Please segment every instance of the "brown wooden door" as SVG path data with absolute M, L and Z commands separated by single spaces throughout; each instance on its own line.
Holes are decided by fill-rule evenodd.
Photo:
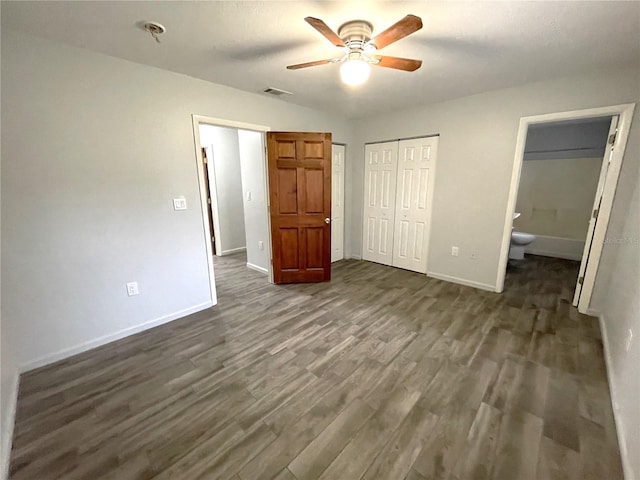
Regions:
M 331 133 L 274 132 L 267 133 L 270 212 L 273 258 L 274 283 L 292 283 L 330 281 L 331 249 Z

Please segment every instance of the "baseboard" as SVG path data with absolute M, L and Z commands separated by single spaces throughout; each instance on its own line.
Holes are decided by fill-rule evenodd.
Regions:
M 16 412 L 19 384 L 19 373 L 17 370 L 11 385 L 11 391 L 9 395 L 9 404 L 6 410 L 6 418 L 2 418 L 2 438 L 0 466 L 0 478 L 3 480 L 7 479 L 9 474 L 10 460 Z
M 434 272 L 427 272 L 427 276 L 437 279 L 453 283 L 459 284 L 493 292 L 497 291 L 496 290 L 496 286 L 473 281 L 461 278 L 447 275 Z
M 624 425 L 620 418 L 615 385 L 612 379 L 612 360 L 609 345 L 608 334 L 605 325 L 604 315 L 597 314 L 601 331 L 606 370 L 615 425 L 623 470 L 624 478 L 628 480 L 636 480 L 631 477 L 632 471 L 630 464 L 629 453 L 626 448 L 626 444 L 623 440 L 625 439 L 624 430 Z
M 246 252 L 246 247 L 241 247 L 237 248 L 226 250 L 221 251 L 218 255 L 221 256 L 223 256 L 241 252 Z
M 208 308 L 215 304 L 210 301 L 172 313 L 117 332 L 100 337 L 41 357 L 20 366 L 20 371 L 25 372 L 42 367 L 66 358 L 143 331 L 172 321 Z
M 360 255 L 355 254 L 351 254 L 346 256 L 345 255 L 345 259 L 351 259 L 358 260 L 362 260 L 362 256 Z
M 585 242 L 584 240 L 580 240 L 557 237 L 541 235 L 536 235 L 536 240 L 531 244 L 525 248 L 525 252 L 530 254 L 572 260 L 580 261 L 582 258 Z
M 269 275 L 268 274 L 268 270 L 264 268 L 248 262 L 246 264 L 247 268 L 254 270 L 261 273 Z

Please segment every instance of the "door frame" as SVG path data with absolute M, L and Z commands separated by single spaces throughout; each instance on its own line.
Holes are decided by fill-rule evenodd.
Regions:
M 597 225 L 599 214 L 594 212 L 599 212 L 602 199 L 602 194 L 607 181 L 612 154 L 615 151 L 615 139 L 613 143 L 609 142 L 612 134 L 615 138 L 618 131 L 619 116 L 611 116 L 609 122 L 609 128 L 607 134 L 603 157 L 600 167 L 595 195 L 592 204 L 589 218 L 589 222 L 580 264 L 577 283 L 574 291 L 574 295 L 572 301 L 572 306 L 577 306 L 582 293 L 582 283 L 579 278 L 584 278 L 584 274 L 590 257 L 591 248 L 593 244 L 595 226 Z
M 504 287 L 513 220 L 513 215 L 515 211 L 524 154 L 526 139 L 529 126 L 559 121 L 590 118 L 594 117 L 619 116 L 618 134 L 602 197 L 602 202 L 594 232 L 590 254 L 590 260 L 585 271 L 581 297 L 578 306 L 578 312 L 587 313 L 596 278 L 614 198 L 621 166 L 625 151 L 635 107 L 635 103 L 618 105 L 529 116 L 520 118 L 505 218 L 498 268 L 496 284 L 496 293 L 502 293 Z
M 267 218 L 267 226 L 270 233 L 265 241 L 266 245 L 267 263 L 269 283 L 273 283 L 273 273 L 271 263 L 271 244 L 268 190 L 268 176 L 266 161 L 266 132 L 272 130 L 268 126 L 246 123 L 200 115 L 192 114 L 192 125 L 194 137 L 194 144 L 196 159 L 201 211 L 203 228 L 207 257 L 210 290 L 214 304 L 216 295 L 213 255 L 210 238 L 212 234 L 210 230 L 208 219 L 208 207 L 204 172 L 199 129 L 201 124 L 261 132 L 262 137 L 263 169 L 265 180 L 265 190 L 267 194 L 265 214 Z M 214 229 L 219 229 L 219 225 L 214 224 Z M 217 200 L 215 211 L 217 209 Z

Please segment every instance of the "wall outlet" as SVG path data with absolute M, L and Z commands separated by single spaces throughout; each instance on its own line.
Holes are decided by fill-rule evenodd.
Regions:
M 452 246 L 451 249 L 451 255 L 457 257 L 459 254 L 459 248 L 456 246 Z
M 251 201 L 252 200 L 252 196 L 251 191 L 247 191 L 246 197 L 247 195 L 247 201 Z
M 128 296 L 132 296 L 140 294 L 138 284 L 137 282 L 130 282 L 126 284 L 126 287 Z
M 258 241 L 258 246 L 259 250 L 264 250 L 264 246 L 263 241 Z
M 629 328 L 626 343 L 626 352 L 630 352 L 629 351 L 631 347 L 633 335 L 633 331 L 630 329 Z
M 178 211 L 179 210 L 186 210 L 187 208 L 186 199 L 183 197 L 179 197 L 173 199 L 174 210 Z

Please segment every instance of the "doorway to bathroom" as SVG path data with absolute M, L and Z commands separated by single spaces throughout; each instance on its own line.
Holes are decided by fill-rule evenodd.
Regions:
M 595 279 L 628 133 L 634 105 L 610 107 L 521 118 L 504 233 L 498 279 L 499 292 L 505 288 L 505 279 L 526 276 L 527 272 L 540 274 L 539 270 L 561 277 L 566 298 L 583 313 L 587 311 Z M 511 288 L 507 279 L 507 290 Z

